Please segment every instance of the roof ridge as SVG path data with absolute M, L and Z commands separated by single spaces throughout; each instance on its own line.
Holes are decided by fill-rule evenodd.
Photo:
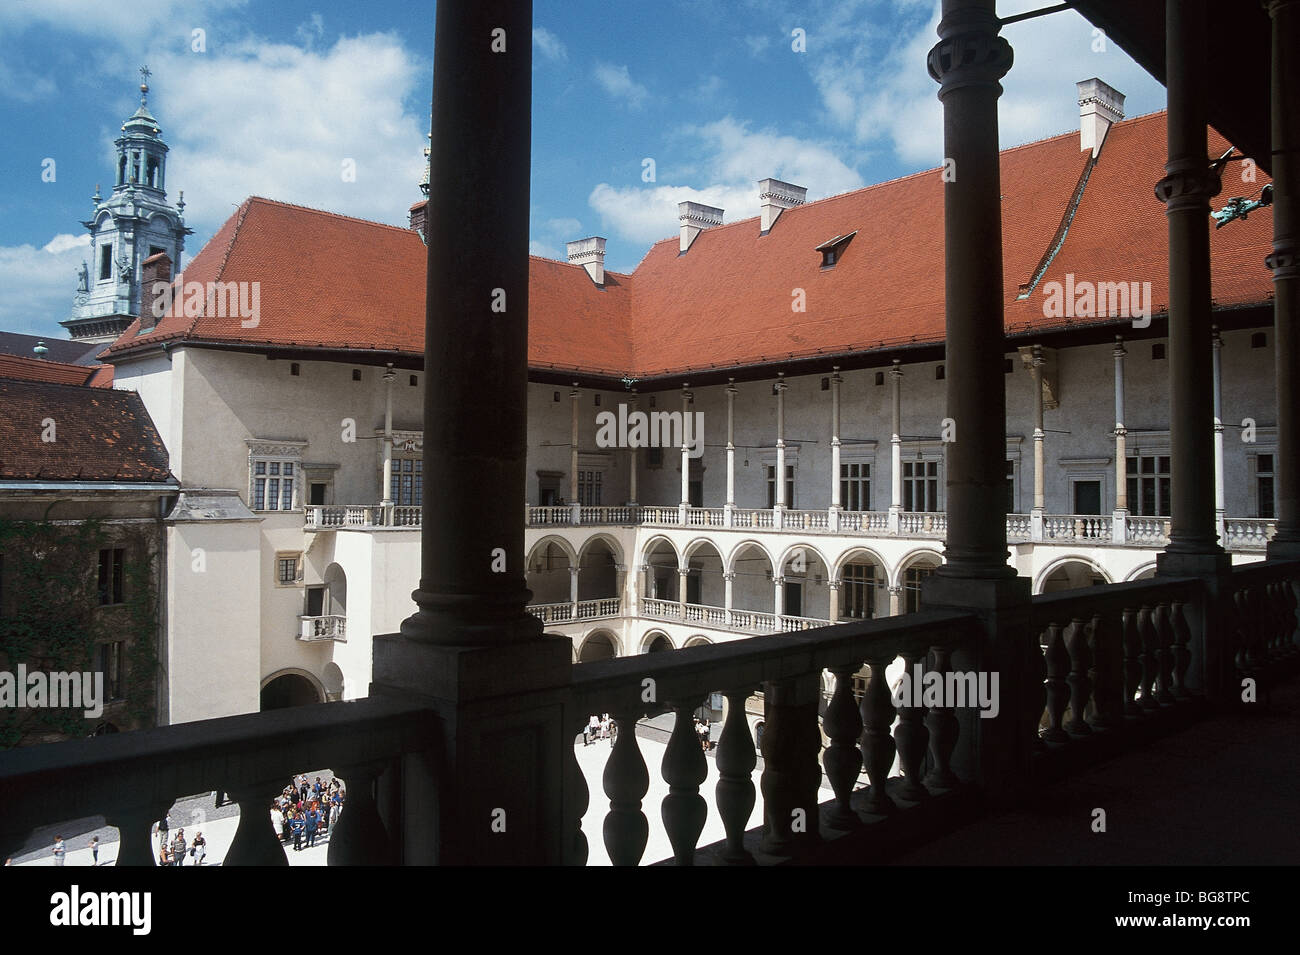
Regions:
M 417 235 L 410 227 L 396 225 L 344 214 L 299 204 L 286 202 L 261 196 L 254 195 L 248 197 L 245 201 L 246 206 L 258 202 L 280 207 L 300 210 L 333 218 L 393 230 L 399 233 Z

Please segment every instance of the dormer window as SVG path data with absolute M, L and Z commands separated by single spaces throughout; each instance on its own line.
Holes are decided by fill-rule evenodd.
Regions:
M 842 256 L 845 249 L 851 240 L 856 235 L 856 231 L 836 236 L 814 249 L 822 254 L 821 268 L 826 269 L 834 267 Z

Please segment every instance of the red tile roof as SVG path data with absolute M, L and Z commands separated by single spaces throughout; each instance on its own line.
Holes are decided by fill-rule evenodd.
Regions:
M 0 481 L 174 482 L 168 466 L 168 454 L 137 392 L 26 380 L 0 379 L 0 458 Z
M 935 343 L 944 340 L 943 183 L 937 168 L 785 211 L 767 236 L 760 237 L 757 217 L 706 229 L 681 256 L 676 237 L 656 243 L 631 275 L 607 272 L 605 288 L 596 288 L 581 267 L 536 257 L 530 258 L 530 367 L 643 377 L 831 353 L 861 352 L 904 343 Z M 185 281 L 260 282 L 260 323 L 243 329 L 239 317 L 168 317 L 142 336 L 134 323 L 104 354 L 113 358 L 144 344 L 175 339 L 254 345 L 392 351 L 418 355 L 423 351 L 425 248 L 413 231 L 251 197 L 184 270 Z M 1151 282 L 1154 313 L 1167 301 L 1167 226 L 1163 206 L 1154 198 L 1153 185 L 1164 173 L 1165 113 L 1156 113 L 1115 125 L 1092 172 L 1063 244 L 1027 300 L 1017 296 L 1050 254 L 1088 160 L 1075 132 L 1003 151 L 1001 173 L 1006 321 L 1009 332 L 1065 325 L 1043 315 L 1043 285 L 1073 272 L 1077 280 Z M 1221 307 L 1266 302 L 1271 292 L 1271 275 L 1262 263 L 1271 243 L 1272 212 L 1264 210 L 1212 234 L 1214 296 Z M 836 266 L 824 270 L 816 247 L 835 236 L 857 231 Z M 1256 191 L 1267 179 L 1245 188 L 1226 187 L 1221 198 Z M 803 289 L 807 311 L 792 311 L 794 289 Z M 1217 157 L 1228 144 L 1211 130 L 1211 152 Z
M 32 358 L 0 354 L 0 378 L 19 379 L 78 385 L 92 384 L 98 387 L 111 387 L 113 370 L 111 366 L 96 365 L 90 366 L 78 365 Z

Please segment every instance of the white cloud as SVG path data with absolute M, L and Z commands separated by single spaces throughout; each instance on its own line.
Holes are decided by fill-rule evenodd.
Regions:
M 533 39 L 535 48 L 541 52 L 545 57 L 553 61 L 561 61 L 567 59 L 567 48 L 555 34 L 542 27 L 535 27 L 533 31 Z
M 245 6 L 248 0 L 134 0 L 130 3 L 106 3 L 101 0 L 33 0 L 33 2 L 11 2 L 0 4 L 0 22 L 16 32 L 31 26 L 45 26 L 90 36 L 101 42 L 105 40 L 132 41 L 161 37 L 172 39 L 185 38 L 187 48 L 192 28 L 211 29 L 216 15 L 220 12 Z
M 164 57 L 158 68 L 168 79 L 150 103 L 172 148 L 168 158 L 168 189 L 171 196 L 185 189 L 189 225 L 215 228 L 248 196 L 255 195 L 402 225 L 409 205 L 418 199 L 428 118 L 405 112 L 402 106 L 425 78 L 422 69 L 395 34 L 373 34 L 339 39 L 330 47 L 316 51 L 285 45 L 251 41 L 200 57 Z M 346 181 L 345 172 L 354 163 L 356 181 Z
M 648 243 L 671 236 L 677 224 L 677 204 L 682 201 L 696 201 L 725 209 L 727 222 L 758 215 L 757 181 L 771 176 L 808 187 L 810 200 L 859 188 L 864 184 L 860 175 L 842 160 L 833 146 L 767 130 L 751 131 L 748 125 L 729 116 L 713 123 L 680 131 L 688 139 L 694 139 L 703 156 L 699 166 L 706 184 L 698 187 L 666 184 L 648 187 L 617 187 L 600 182 L 589 196 L 588 203 L 614 232 L 631 242 Z
M 557 249 L 545 243 L 534 240 L 529 242 L 529 251 L 530 255 L 563 261 L 565 260 L 565 256 Z
M 760 55 L 768 49 L 771 43 L 771 37 L 764 35 L 750 35 L 743 38 L 744 42 L 748 48 L 751 55 L 756 57 Z
M 631 108 L 636 109 L 641 107 L 648 95 L 646 87 L 631 80 L 627 65 L 617 66 L 598 62 L 593 73 L 597 81 L 612 98 L 625 100 Z
M 324 37 L 324 23 L 322 15 L 318 12 L 313 12 L 308 20 L 299 25 L 295 31 L 295 35 L 305 48 L 310 49 L 314 46 L 315 42 Z
M 60 234 L 55 236 L 41 248 L 28 244 L 0 248 L 0 287 L 6 288 L 6 295 L 0 299 L 0 328 L 8 331 L 66 339 L 66 333 L 56 323 L 69 317 L 77 284 L 77 273 L 88 249 L 88 237 Z

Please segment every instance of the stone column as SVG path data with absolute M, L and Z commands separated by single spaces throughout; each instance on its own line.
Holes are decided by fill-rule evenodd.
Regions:
M 1012 49 L 1000 35 L 994 0 L 943 0 L 938 43 L 927 57 L 931 76 L 940 83 L 939 97 L 944 107 L 944 157 L 957 174 L 944 182 L 946 360 L 946 424 L 954 439 L 946 444 L 946 485 L 948 490 L 946 562 L 922 583 L 922 608 L 968 609 L 977 615 L 977 638 L 970 648 L 954 655 L 957 667 L 1000 672 L 1002 700 L 998 718 L 982 719 L 963 712 L 959 748 L 952 757 L 956 773 L 973 778 L 995 805 L 1017 799 L 1028 782 L 1034 729 L 1023 694 L 1031 692 L 1036 644 L 1024 638 L 1030 632 L 1029 581 L 1007 565 L 1005 478 L 1006 442 L 1004 364 L 1003 270 L 997 101 L 1002 91 L 999 81 L 1012 65 Z
M 736 575 L 735 571 L 728 571 L 723 573 L 724 589 L 724 618 L 727 626 L 732 626 L 733 594 L 733 588 Z
M 903 614 L 903 588 L 900 586 L 888 586 L 889 602 L 889 616 L 897 616 Z
M 776 383 L 777 397 L 777 424 L 776 457 L 774 528 L 781 528 L 784 522 L 783 513 L 787 505 L 785 498 L 786 480 L 785 476 L 786 470 L 784 432 L 784 394 L 787 387 L 781 372 Z
M 679 521 L 684 525 L 687 519 L 687 510 L 690 506 L 689 492 L 690 472 L 690 448 L 686 441 L 687 427 L 686 423 L 690 410 L 692 394 L 684 383 L 682 393 L 682 418 L 683 422 L 682 433 L 681 460 L 681 497 Z M 702 435 L 700 439 L 702 447 Z
M 839 598 L 840 594 L 841 580 L 837 578 L 831 579 L 828 578 L 829 602 L 829 607 L 828 618 L 831 624 L 835 624 L 839 622 Z
M 1115 503 L 1112 522 L 1112 542 L 1123 543 L 1127 541 L 1127 519 L 1129 512 L 1127 496 L 1127 469 L 1125 413 L 1125 350 L 1122 337 L 1116 335 L 1116 343 L 1113 351 L 1114 367 L 1115 451 Z
M 392 453 L 393 449 L 392 430 L 392 385 L 396 375 L 390 363 L 382 377 L 386 387 L 385 425 L 383 452 L 381 502 L 385 525 L 391 525 L 391 514 L 393 505 L 392 492 Z
M 1154 187 L 1157 198 L 1166 204 L 1169 238 L 1169 333 L 1171 488 L 1171 528 L 1169 545 L 1157 561 L 1162 574 L 1182 575 L 1214 571 L 1223 553 L 1215 538 L 1213 484 L 1213 416 L 1209 220 L 1210 198 L 1221 190 L 1218 178 L 1208 165 L 1206 93 L 1210 77 L 1204 66 L 1209 52 L 1206 29 L 1206 0 L 1166 0 L 1166 29 L 1168 158 L 1165 177 Z
M 774 588 L 774 614 L 779 618 L 785 613 L 784 602 L 784 586 L 786 582 L 785 578 L 779 574 L 774 574 L 773 580 Z M 779 619 L 778 621 L 778 630 L 779 628 Z
M 689 568 L 678 567 L 679 583 L 678 595 L 679 611 L 679 617 L 684 620 L 686 616 L 687 592 L 687 577 L 689 573 Z
M 1043 370 L 1044 362 L 1041 345 L 1036 344 L 1032 346 L 1032 379 L 1034 391 L 1034 429 L 1033 436 L 1034 458 L 1034 477 L 1033 504 L 1031 512 L 1031 540 L 1041 542 L 1044 538 L 1045 482 Z
M 901 412 L 901 382 L 903 376 L 900 359 L 895 358 L 890 373 L 892 392 L 891 470 L 891 500 L 888 517 L 888 529 L 890 534 L 897 535 L 900 530 L 900 517 L 902 509 Z
M 1222 418 L 1221 361 L 1222 340 L 1217 325 L 1212 328 L 1213 419 L 1214 423 L 1214 475 L 1215 529 L 1221 546 L 1227 542 L 1225 521 L 1224 452 L 1224 429 Z
M 570 495 L 569 502 L 572 514 L 572 524 L 580 524 L 579 477 L 579 407 L 580 393 L 578 389 L 578 383 L 574 382 L 570 395 L 571 401 L 571 449 L 570 472 Z
M 402 863 L 410 865 L 553 865 L 575 859 L 577 795 L 564 787 L 564 753 L 571 753 L 576 724 L 561 702 L 571 681 L 572 649 L 569 639 L 542 636 L 542 622 L 528 612 L 523 524 L 513 502 L 525 500 L 526 469 L 530 149 L 531 145 L 532 4 L 527 0 L 441 0 L 436 9 L 430 178 L 440 200 L 429 210 L 423 411 L 424 443 L 420 583 L 413 597 L 418 608 L 397 633 L 374 637 L 372 697 L 418 699 L 435 711 L 427 750 L 402 757 Z M 553 692 L 558 705 L 512 711 L 511 699 L 540 691 Z M 510 822 L 505 832 L 493 832 L 493 812 L 499 809 Z
M 629 459 L 630 463 L 629 470 L 630 493 L 629 506 L 637 506 L 637 475 L 639 454 L 637 446 L 629 442 Z M 634 390 L 629 399 L 629 419 L 638 407 L 638 395 Z
M 578 616 L 579 588 L 579 579 L 580 567 L 573 565 L 569 567 L 571 577 L 570 590 L 570 601 L 572 605 L 572 619 L 576 620 Z
M 841 453 L 840 422 L 840 388 L 842 381 L 839 371 L 839 367 L 835 365 L 830 381 L 832 404 L 831 465 L 831 501 L 828 520 L 830 531 L 839 530 L 839 512 L 843 503 L 841 499 L 840 457 Z
M 734 407 L 737 390 L 734 384 L 734 378 L 728 378 L 729 383 L 726 390 L 727 400 L 727 436 L 726 453 L 727 481 L 726 500 L 724 510 L 724 516 L 725 526 L 732 527 L 734 522 L 735 498 L 735 456 L 734 433 Z
M 1272 85 L 1271 89 L 1274 207 L 1273 253 L 1266 260 L 1274 275 L 1275 343 L 1274 347 L 1277 403 L 1276 535 L 1268 545 L 1268 558 L 1300 559 L 1300 359 L 1300 165 L 1300 63 L 1300 0 L 1272 0 L 1268 6 L 1272 22 Z

